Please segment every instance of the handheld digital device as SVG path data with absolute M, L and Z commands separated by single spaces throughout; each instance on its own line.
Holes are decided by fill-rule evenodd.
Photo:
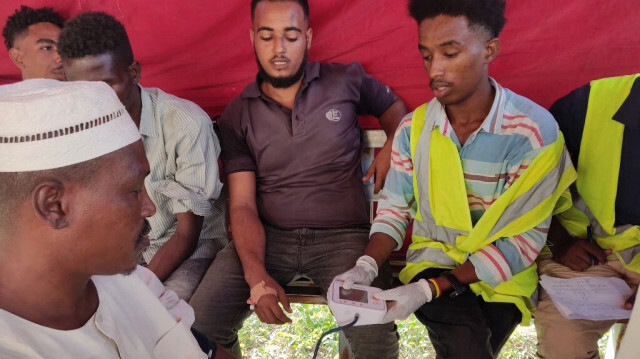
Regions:
M 360 316 L 355 326 L 375 324 L 380 324 L 387 311 L 386 301 L 374 299 L 373 295 L 383 290 L 378 288 L 354 284 L 351 289 L 346 289 L 342 287 L 343 282 L 339 281 L 333 281 L 329 288 L 327 298 L 329 307 L 340 327 L 353 321 L 356 314 Z

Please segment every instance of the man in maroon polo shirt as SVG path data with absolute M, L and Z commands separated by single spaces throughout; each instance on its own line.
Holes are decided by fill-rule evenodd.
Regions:
M 251 37 L 259 69 L 256 82 L 250 84 L 225 110 L 220 121 L 220 136 L 223 148 L 222 156 L 230 191 L 230 219 L 234 240 L 220 252 L 191 300 L 196 312 L 196 328 L 221 345 L 240 355 L 237 331 L 250 313 L 249 300 L 261 321 L 272 324 L 283 324 L 291 321 L 281 309 L 292 312 L 282 286 L 298 275 L 308 276 L 325 293 L 334 276 L 347 270 L 363 252 L 368 241 L 369 220 L 360 165 L 362 141 L 357 114 L 368 114 L 378 117 L 389 139 L 406 111 L 404 104 L 385 86 L 366 73 L 357 62 L 347 65 L 306 62 L 306 55 L 311 43 L 312 31 L 308 26 L 308 4 L 304 0 L 270 1 L 253 0 Z M 357 358 L 395 358 L 398 354 L 398 337 L 393 323 L 383 325 L 353 327 L 345 331 Z M 376 175 L 376 192 L 381 187 L 390 165 L 391 142 L 387 142 L 363 179 Z M 373 285 L 384 286 L 385 275 L 380 282 Z

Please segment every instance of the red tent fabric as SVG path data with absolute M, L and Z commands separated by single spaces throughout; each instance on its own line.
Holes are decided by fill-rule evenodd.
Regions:
M 217 115 L 255 77 L 256 67 L 248 32 L 250 25 L 249 1 L 195 0 L 184 1 L 160 0 L 123 1 L 119 0 L 35 0 L 29 1 L 3 0 L 0 4 L 0 22 L 4 25 L 4 19 L 23 3 L 33 7 L 51 5 L 68 18 L 82 11 L 99 10 L 109 12 L 123 22 L 129 34 L 136 57 L 142 65 L 142 85 L 159 87 L 170 93 L 189 99 L 199 104 L 212 116 Z M 570 1 L 544 0 L 507 0 L 507 24 L 501 36 L 502 51 L 491 66 L 491 74 L 503 85 L 547 107 L 570 90 L 596 78 L 640 72 L 640 0 L 592 0 Z M 335 62 L 361 61 L 366 70 L 388 85 L 412 108 L 432 98 L 417 46 L 417 30 L 415 22 L 408 17 L 405 0 L 311 0 L 310 24 L 314 31 L 314 38 L 308 59 Z M 19 80 L 19 72 L 9 59 L 5 47 L 0 50 L 0 84 L 9 83 Z M 376 120 L 362 119 L 363 127 L 376 127 Z

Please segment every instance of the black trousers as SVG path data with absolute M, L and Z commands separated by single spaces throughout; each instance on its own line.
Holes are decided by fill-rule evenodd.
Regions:
M 514 304 L 485 302 L 481 296 L 477 296 L 469 290 L 454 299 L 450 298 L 448 293 L 423 305 L 414 313 L 420 322 L 426 326 L 431 341 L 437 354 L 437 358 L 475 358 L 496 358 L 502 347 L 521 320 L 521 312 Z M 422 278 L 426 279 L 438 277 L 444 269 L 431 268 L 420 273 L 411 281 L 417 281 Z

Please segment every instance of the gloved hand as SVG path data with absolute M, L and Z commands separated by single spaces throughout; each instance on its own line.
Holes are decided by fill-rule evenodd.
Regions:
M 371 257 L 363 254 L 357 261 L 355 266 L 351 269 L 335 277 L 334 281 L 338 280 L 343 282 L 342 288 L 351 289 L 353 284 L 368 285 L 378 276 L 378 269 L 376 261 Z
M 406 318 L 427 302 L 430 302 L 432 298 L 432 292 L 428 282 L 424 279 L 420 279 L 419 281 L 374 294 L 373 298 L 393 302 L 388 304 L 388 310 L 382 322 L 383 323 L 391 322 L 395 320 L 402 320 Z

